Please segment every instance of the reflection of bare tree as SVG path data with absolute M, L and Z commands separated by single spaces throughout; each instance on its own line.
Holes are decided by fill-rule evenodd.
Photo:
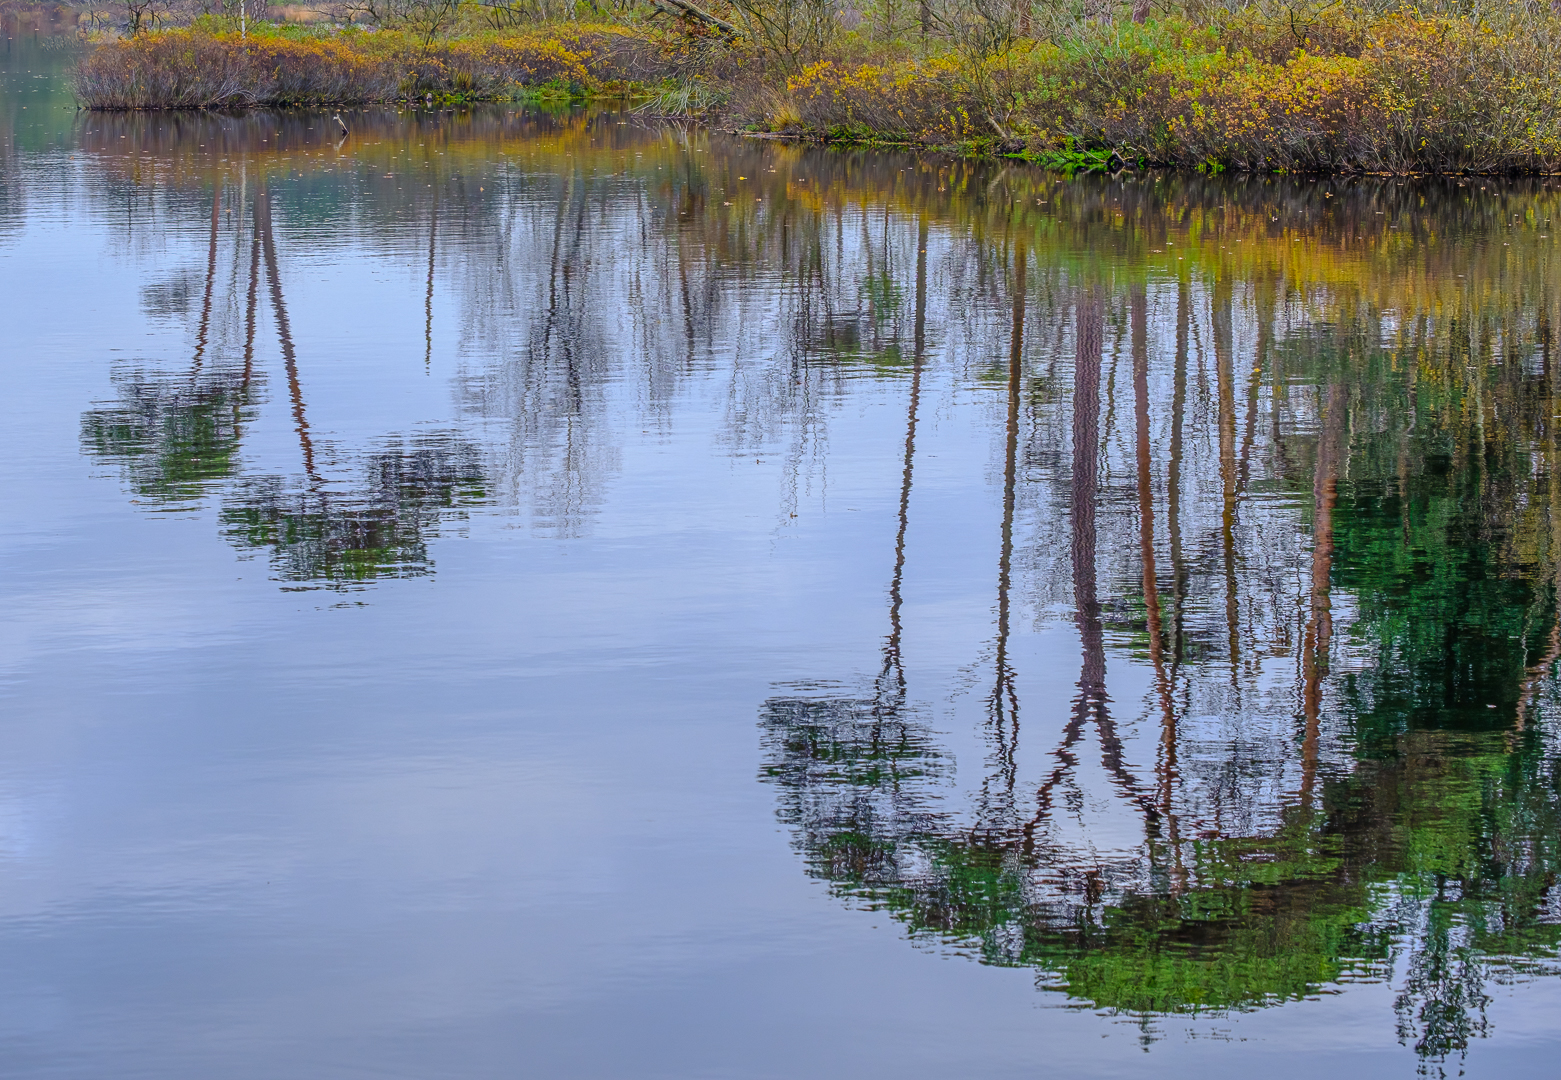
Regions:
M 1180 512 L 1184 442 L 1183 436 L 1186 410 L 1190 297 L 1187 282 L 1179 282 L 1177 290 L 1174 371 L 1174 387 L 1171 405 L 1171 433 L 1167 481 L 1167 528 L 1172 569 L 1173 627 L 1172 650 L 1173 666 L 1181 663 L 1185 655 L 1185 601 L 1187 594 L 1188 575 L 1182 547 Z
M 255 218 L 261 238 L 261 246 L 281 351 L 286 371 L 293 417 L 304 469 L 311 482 L 318 483 L 320 478 L 316 468 L 314 447 L 310 432 L 291 329 L 283 295 L 272 224 L 271 203 L 266 190 L 262 189 L 257 196 L 255 204 Z
M 615 315 L 611 280 L 598 273 L 598 236 L 587 213 L 593 193 L 586 179 L 572 172 L 563 177 L 544 219 L 539 209 L 509 223 L 506 232 L 514 266 L 533 280 L 514 286 L 517 299 L 506 303 L 505 320 L 494 325 L 521 324 L 513 358 L 466 381 L 462 391 L 468 408 L 482 415 L 506 418 L 511 428 L 496 483 L 512 500 L 528 504 L 541 523 L 562 536 L 581 532 L 600 497 L 603 478 L 614 467 L 616 453 L 600 420 L 607 390 L 609 350 L 605 320 Z M 528 291 L 533 300 L 519 300 Z
M 1140 541 L 1139 545 L 1147 643 L 1161 717 L 1161 733 L 1157 767 L 1159 781 L 1156 806 L 1169 823 L 1168 846 L 1172 859 L 1180 862 L 1180 839 L 1174 801 L 1177 772 L 1178 732 L 1173 690 L 1164 655 L 1164 628 L 1160 602 L 1154 533 L 1155 515 L 1151 459 L 1148 378 L 1148 328 L 1146 291 L 1142 285 L 1133 285 L 1129 296 L 1134 392 L 1134 434 Z
M 1019 722 L 1016 677 L 1009 656 L 1011 608 L 1010 601 L 1023 373 L 1025 308 L 1027 289 L 1027 245 L 1022 242 L 1014 245 L 1011 287 L 1012 308 L 1007 372 L 1002 514 L 997 585 L 997 620 L 994 662 L 995 683 L 987 703 L 991 739 L 995 745 L 995 766 L 1001 787 L 1000 792 L 983 791 L 983 819 L 1011 818 L 1014 810 Z
M 1110 713 L 1106 679 L 1106 659 L 1097 576 L 1096 549 L 1096 504 L 1099 481 L 1099 431 L 1101 364 L 1104 345 L 1104 303 L 1097 294 L 1088 291 L 1077 304 L 1076 353 L 1073 406 L 1073 466 L 1070 484 L 1071 558 L 1075 599 L 1075 621 L 1084 655 L 1071 720 L 1067 728 L 1067 742 L 1075 742 L 1087 722 L 1094 722 L 1101 739 L 1104 765 L 1126 794 L 1139 796 L 1137 783 L 1127 771 L 1122 743 Z
M 906 433 L 893 572 L 890 587 L 890 633 L 885 647 L 883 669 L 880 676 L 879 697 L 887 693 L 898 703 L 903 702 L 906 687 L 902 651 L 903 627 L 902 623 L 903 585 L 914 463 L 915 443 L 925 355 L 926 264 L 927 223 L 924 215 L 918 219 L 913 328 L 913 357 Z
M 242 296 L 242 341 L 229 349 L 213 337 L 221 198 L 220 188 L 214 193 L 202 300 L 194 328 L 195 350 L 188 374 L 171 378 L 140 370 L 120 377 L 121 403 L 89 411 L 83 418 L 83 442 L 98 456 L 121 463 L 140 497 L 168 506 L 199 506 L 207 495 L 221 491 L 221 532 L 242 549 L 268 549 L 277 576 L 294 584 L 342 586 L 378 578 L 422 575 L 432 570 L 426 543 L 442 523 L 488 497 L 481 452 L 455 433 L 425 433 L 410 443 L 394 440 L 363 458 L 361 480 L 328 483 L 318 469 L 293 328 L 286 302 L 270 193 L 263 186 L 252 206 L 247 279 L 234 282 L 235 300 Z M 241 475 L 239 452 L 245 425 L 256 414 L 257 345 L 262 275 L 285 374 L 302 475 L 301 486 L 285 475 Z
M 397 442 L 368 456 L 361 479 L 345 491 L 293 487 L 282 477 L 246 477 L 225 498 L 220 517 L 224 537 L 242 549 L 268 550 L 273 572 L 283 581 L 340 586 L 381 578 L 419 576 L 432 572 L 432 561 L 427 550 L 427 539 L 448 518 L 484 501 L 487 495 L 481 455 L 476 447 L 452 435 L 426 435 L 409 444 Z
M 433 307 L 437 224 L 439 204 L 437 194 L 429 213 L 429 236 L 425 301 L 425 369 L 431 366 Z
M 1301 795 L 1303 806 L 1310 808 L 1316 778 L 1322 705 L 1322 681 L 1327 671 L 1329 644 L 1332 636 L 1331 577 L 1334 546 L 1333 517 L 1337 496 L 1339 439 L 1343 428 L 1344 398 L 1342 386 L 1329 386 L 1324 406 L 1324 418 L 1317 449 L 1314 488 L 1313 541 L 1309 616 L 1302 645 L 1303 703 L 1303 769 Z
M 115 377 L 120 399 L 114 404 L 91 409 L 82 417 L 82 443 L 95 456 L 121 466 L 135 495 L 167 509 L 193 508 L 215 482 L 225 479 L 236 472 L 241 419 L 248 405 L 247 389 L 239 379 L 215 371 L 198 381 L 138 369 Z
M 1071 410 L 1036 408 L 1071 420 L 1067 467 L 1024 478 L 1023 460 L 1046 461 L 1059 441 L 1042 418 L 1022 452 L 1017 420 L 1024 407 L 1019 317 L 1012 317 L 1002 425 L 1002 523 L 996 684 L 987 709 L 999 736 L 997 757 L 962 819 L 949 793 L 927 785 L 902 818 L 863 791 L 870 769 L 832 770 L 817 763 L 884 755 L 865 727 L 842 728 L 851 701 L 773 700 L 765 706 L 767 773 L 810 866 L 840 892 L 892 910 L 916 933 L 939 932 L 992 963 L 1033 963 L 1076 996 L 1108 1007 L 1158 1012 L 1229 1002 L 1245 1007 L 1307 992 L 1297 959 L 1340 973 L 1361 958 L 1381 978 L 1395 935 L 1408 935 L 1400 1010 L 1406 1036 L 1428 1060 L 1461 1050 L 1484 1029 L 1481 983 L 1488 967 L 1457 920 L 1489 918 L 1503 901 L 1469 879 L 1417 908 L 1452 922 L 1441 939 L 1379 898 L 1429 879 L 1402 859 L 1415 816 L 1465 813 L 1440 799 L 1464 781 L 1423 773 L 1414 749 L 1378 768 L 1351 757 L 1349 721 L 1370 726 L 1369 701 L 1344 702 L 1346 684 L 1328 674 L 1362 663 L 1359 645 L 1333 633 L 1335 620 L 1365 593 L 1394 605 L 1393 583 L 1361 582 L 1353 596 L 1335 579 L 1361 570 L 1378 468 L 1355 431 L 1393 431 L 1397 490 L 1408 490 L 1400 431 L 1425 419 L 1398 386 L 1357 422 L 1345 385 L 1376 383 L 1354 331 L 1314 328 L 1301 307 L 1281 313 L 1277 277 L 1259 281 L 1241 306 L 1233 282 L 1213 277 L 1163 289 L 1167 353 L 1157 365 L 1154 294 L 1129 284 L 1125 308 L 1131 347 L 1133 426 L 1117 441 L 1110 420 L 1105 298 L 1075 285 Z M 1010 556 L 1026 488 L 1066 484 L 1073 616 L 1082 654 L 1078 686 L 1049 775 L 1026 779 L 1014 768 L 1019 685 L 1009 658 Z M 1086 784 L 1078 747 L 1094 725 L 1108 781 L 1146 828 L 1141 849 L 1116 857 L 1063 841 L 1053 804 L 1065 783 Z M 1158 746 L 1154 791 L 1139 785 L 1127 762 L 1144 748 L 1107 698 L 1107 655 L 1119 630 L 1147 663 Z M 1502 465 L 1495 437 L 1477 432 L 1453 470 L 1477 477 L 1486 522 L 1509 515 L 1530 468 Z M 1532 600 L 1536 644 L 1522 687 L 1551 666 L 1553 577 Z M 827 711 L 833 736 L 805 741 L 814 766 L 783 762 L 788 722 L 820 732 Z M 990 254 L 960 256 L 986 278 L 991 309 L 1006 246 L 985 239 Z M 903 539 L 891 588 L 892 644 L 900 640 Z M 1373 912 L 1367 923 L 1323 929 L 1333 914 L 1363 903 Z M 1511 732 L 1481 742 L 1487 767 L 1500 772 Z M 1036 814 L 1018 822 L 1009 794 L 1033 782 Z M 1165 532 L 1158 532 L 1155 465 L 1166 451 Z M 1311 543 L 1301 540 L 1306 512 L 1276 491 L 1310 490 Z M 1390 370 L 1413 388 L 1419 340 Z M 1406 507 L 1403 543 L 1423 543 L 1424 522 Z M 1517 889 L 1536 887 L 1524 856 L 1507 866 Z M 1038 575 L 1061 570 L 1059 554 L 1037 544 Z M 1298 698 L 1303 724 L 1299 748 L 1282 718 Z M 1495 408 L 1521 416 L 1521 398 L 1502 390 Z M 1532 557 L 1516 551 L 1503 574 L 1526 573 Z M 1209 378 L 1199 378 L 1200 340 L 1211 343 Z M 1143 600 L 1132 621 L 1122 619 L 1123 595 Z M 1296 607 L 1285 584 L 1310 580 Z M 1493 817 L 1467 835 L 1500 831 Z M 1132 500 L 1113 486 L 1133 476 Z M 1537 906 L 1515 920 L 1533 928 Z M 900 535 L 911 455 L 908 440 Z
M 250 407 L 251 374 L 248 364 L 238 373 L 226 365 L 207 365 L 205 360 L 210 340 L 219 236 L 221 188 L 213 192 L 204 286 L 189 371 L 183 376 L 140 370 L 119 375 L 120 401 L 117 405 L 89 410 L 82 419 L 82 442 L 97 456 L 122 465 L 136 494 L 165 508 L 193 508 L 215 482 L 230 477 L 236 470 L 242 422 Z
M 1038 817 L 1017 827 L 984 789 L 969 811 L 976 827 L 962 825 L 942 784 L 905 779 L 936 756 L 936 745 L 914 739 L 885 740 L 862 721 L 873 712 L 866 701 L 775 698 L 764 706 L 766 777 L 777 784 L 780 811 L 811 868 L 839 893 L 894 913 L 917 935 L 940 934 L 988 962 L 1034 964 L 1045 982 L 1100 1007 L 1147 1013 L 1258 1005 L 1310 993 L 1322 981 L 1356 974 L 1382 979 L 1396 954 L 1404 974 L 1397 1005 L 1401 1035 L 1431 1068 L 1484 1033 L 1490 956 L 1533 933 L 1553 940 L 1544 900 L 1526 899 L 1508 917 L 1506 896 L 1536 897 L 1561 851 L 1515 822 L 1561 815 L 1549 782 L 1506 759 L 1511 752 L 1535 754 L 1537 744 L 1496 731 L 1458 750 L 1447 739 L 1409 738 L 1401 753 L 1334 773 L 1321 769 L 1328 736 L 1324 720 L 1340 546 L 1370 513 L 1343 484 L 1352 454 L 1367 473 L 1367 452 L 1348 441 L 1350 399 L 1335 375 L 1290 426 L 1318 431 L 1311 475 L 1313 533 L 1307 563 L 1306 630 L 1288 655 L 1300 662 L 1305 733 L 1298 762 L 1302 791 L 1274 792 L 1270 831 L 1234 832 L 1261 819 L 1251 808 L 1253 775 L 1237 775 L 1223 825 L 1192 846 L 1178 830 L 1187 797 L 1179 762 L 1185 747 L 1205 755 L 1197 728 L 1179 716 L 1172 680 L 1229 682 L 1230 666 L 1190 655 L 1167 662 L 1155 530 L 1151 310 L 1145 291 L 1128 288 L 1135 421 L 1129 445 L 1136 482 L 1136 586 L 1144 600 L 1143 638 L 1160 716 L 1160 784 L 1151 799 L 1126 768 L 1127 746 L 1108 710 L 1100 543 L 1118 517 L 1101 470 L 1104 301 L 1085 291 L 1075 312 L 1069 529 L 1081 673 L 1056 770 L 1036 784 Z M 1142 857 L 1167 876 L 1137 876 L 1132 865 L 1097 859 L 1046 834 L 1052 792 L 1078 765 L 1076 746 L 1092 722 L 1102 738 L 1107 774 L 1149 826 Z M 1170 418 L 1170 496 L 1179 491 L 1187 425 L 1204 424 L 1215 452 L 1203 460 L 1203 502 L 1194 504 L 1220 632 L 1228 634 L 1226 553 L 1261 532 L 1226 511 L 1246 491 L 1246 435 L 1237 456 L 1233 407 L 1221 408 L 1218 357 L 1211 411 L 1189 420 L 1178 408 Z M 1469 857 L 1495 834 L 1521 848 L 1488 874 L 1468 862 L 1448 877 L 1426 874 L 1410 854 L 1418 828 L 1469 837 Z M 1188 324 L 1181 318 L 1170 368 L 1173 402 L 1186 393 Z M 1005 414 L 1005 507 L 1010 506 L 1014 412 Z M 1264 563 L 1235 558 L 1238 585 Z M 1415 900 L 1413 890 L 1436 877 L 1436 894 Z M 1451 794 L 1484 791 L 1477 810 Z M 1192 770 L 1192 786 L 1221 775 Z M 1249 651 L 1241 676 L 1263 659 Z M 914 747 L 890 765 L 893 747 Z
M 450 289 L 461 340 L 460 406 L 494 435 L 496 468 L 460 433 L 360 447 L 336 476 L 311 433 L 328 429 L 311 397 L 307 328 L 288 320 L 286 202 L 237 242 L 229 321 L 206 242 L 206 293 L 192 264 L 163 294 L 167 315 L 197 326 L 198 379 L 120 372 L 141 385 L 82 430 L 168 505 L 220 490 L 225 535 L 295 583 L 337 583 L 428 571 L 428 536 L 495 488 L 555 533 L 583 532 L 607 495 L 619 439 L 706 424 L 721 450 L 786 457 L 789 512 L 830 477 L 831 445 L 868 379 L 881 398 L 907 391 L 901 459 L 887 633 L 875 688 L 785 690 L 764 706 L 766 774 L 815 874 L 993 962 L 1033 964 L 1080 999 L 1138 1012 L 1249 1006 L 1302 995 L 1410 940 L 1425 963 L 1401 963 L 1417 1039 L 1432 1051 L 1477 1034 L 1477 962 L 1459 969 L 1457 950 L 1494 925 L 1543 936 L 1553 844 L 1511 823 L 1547 819 L 1548 671 L 1554 660 L 1556 580 L 1534 587 L 1535 568 L 1553 565 L 1556 466 L 1536 454 L 1555 388 L 1534 386 L 1537 302 L 1520 289 L 1501 305 L 1421 289 L 1455 270 L 1422 246 L 1413 276 L 1385 255 L 1371 276 L 1265 238 L 1271 211 L 1323 216 L 1300 185 L 1174 179 L 1055 185 L 1028 173 L 742 144 L 706 157 L 696 134 L 593 129 L 586 119 L 510 121 L 478 110 L 464 162 L 400 136 L 350 197 L 342 228 L 367 251 L 428 235 L 428 277 L 418 281 L 429 363 L 434 289 Z M 926 488 L 927 435 L 945 385 L 1003 391 L 990 416 L 992 507 L 1001 509 L 996 665 L 986 702 L 1002 738 L 989 798 L 955 805 L 951 764 L 917 711 L 904 643 L 914 637 L 912 499 Z M 237 478 L 238 446 L 267 364 L 262 319 L 275 319 L 303 465 Z M 1027 609 L 1046 630 L 1077 633 L 1081 660 L 1074 700 L 1061 705 L 1022 696 L 1035 671 L 1018 671 Z M 99 192 L 141 236 L 166 215 L 203 222 L 211 193 L 172 198 L 126 180 Z M 166 179 L 196 167 L 135 117 L 105 119 L 101 157 L 126 133 L 144 174 Z M 1451 917 L 1446 964 L 1418 923 L 1379 906 L 1395 890 Z M 1115 321 L 1131 366 L 1133 422 L 1113 423 Z M 233 153 L 251 118 L 175 120 Z M 1430 737 L 1426 715 L 1458 732 L 1490 698 L 1492 734 L 1464 742 Z M 1411 205 L 1385 187 L 1354 197 L 1364 215 Z M 1240 227 L 1257 270 L 1213 252 Z M 1429 667 L 1459 649 L 1458 683 L 1436 684 Z M 416 166 L 436 184 L 402 189 L 384 177 Z M 495 158 L 545 141 L 535 161 L 507 169 Z M 1021 756 L 1014 719 L 1023 705 L 1026 739 L 1050 738 Z M 491 166 L 485 200 L 460 185 Z M 198 396 L 221 393 L 214 419 L 199 420 Z M 1105 781 L 1080 746 L 1098 735 Z M 302 134 L 290 115 L 270 131 Z M 1491 296 L 1509 280 L 1487 270 Z
M 890 886 L 914 876 L 924 856 L 917 840 L 937 835 L 944 823 L 935 803 L 938 786 L 948 775 L 948 763 L 924 727 L 902 712 L 885 713 L 874 701 L 839 697 L 775 697 L 763 705 L 761 723 L 767 759 L 763 777 L 775 783 L 781 801 L 777 815 L 795 830 L 794 841 L 819 875 L 850 890 Z
M 1536 302 L 1523 293 L 1501 306 L 1404 283 L 1402 261 L 1373 278 L 1266 237 L 1271 210 L 1322 215 L 1302 189 L 1284 182 L 1082 181 L 1061 191 L 1018 168 L 926 164 L 744 144 L 704 157 L 699 135 L 608 131 L 582 120 L 540 122 L 519 141 L 482 113 L 465 163 L 418 158 L 404 139 L 354 204 L 353 240 L 371 249 L 414 233 L 428 364 L 435 288 L 451 290 L 461 339 L 460 407 L 493 433 L 502 495 L 559 534 L 584 532 L 605 497 L 623 434 L 701 430 L 723 451 L 785 458 L 788 513 L 824 487 L 864 379 L 906 424 L 879 448 L 899 466 L 887 632 L 873 688 L 780 690 L 763 708 L 766 774 L 812 872 L 992 962 L 1031 964 L 1080 1000 L 1137 1013 L 1248 1007 L 1302 996 L 1355 971 L 1377 976 L 1400 947 L 1409 1038 L 1433 1055 L 1477 1035 L 1483 958 L 1555 922 L 1544 879 L 1558 863 L 1552 841 L 1513 822 L 1552 820 L 1553 770 L 1544 751 L 1554 633 L 1555 465 L 1536 453 L 1554 393 L 1534 385 Z M 256 322 L 275 319 L 302 464 L 240 480 L 219 472 L 225 535 L 302 585 L 427 572 L 428 535 L 488 492 L 480 451 L 455 432 L 418 443 L 376 440 L 331 472 L 310 377 L 308 333 L 283 304 L 289 233 L 269 201 L 250 243 L 249 294 L 225 323 L 208 242 L 205 296 L 191 268 L 162 294 L 168 315 L 197 323 L 198 379 L 164 387 L 132 444 L 156 447 L 174 394 L 207 393 L 227 370 L 230 441 L 270 350 Z M 913 503 L 926 489 L 929 419 L 973 386 L 995 392 L 976 429 L 991 440 L 991 508 L 1001 514 L 994 665 L 981 690 L 998 747 L 985 792 L 958 804 L 904 644 L 915 637 Z M 1018 661 L 1028 614 L 1049 633 L 1077 634 L 1080 667 L 1071 702 L 1023 696 L 1036 672 Z M 127 183 L 113 195 L 138 216 L 206 213 L 210 199 L 157 202 Z M 554 138 L 535 161 L 502 170 L 496 156 Z M 1408 908 L 1446 915 L 1446 947 L 1410 916 Z M 415 165 L 435 182 L 402 190 L 382 180 Z M 1409 205 L 1384 188 L 1355 200 L 1368 211 Z M 1257 269 L 1216 250 L 1238 228 Z M 472 199 L 461 180 L 491 165 L 488 199 Z M 1459 650 L 1456 677 L 1437 684 L 1430 664 Z M 1504 704 L 1472 735 L 1471 702 Z M 1463 741 L 1428 733 L 1428 712 Z M 1098 736 L 1102 773 L 1082 746 Z M 145 168 L 184 168 L 171 152 Z
M 245 301 L 242 382 L 247 386 L 254 375 L 255 344 L 258 313 L 258 295 L 260 275 L 261 243 L 258 221 L 252 235 Z
M 1215 280 L 1211 305 L 1218 401 L 1219 470 L 1222 492 L 1220 545 L 1224 570 L 1225 613 L 1227 628 L 1227 644 L 1232 681 L 1236 680 L 1240 658 L 1239 607 L 1236 562 L 1235 518 L 1238 481 L 1236 457 L 1232 307 L 1233 302 L 1230 278 L 1222 275 Z
M 215 187 L 213 195 L 206 278 L 199 324 L 196 336 L 196 347 L 192 367 L 197 373 L 206 350 L 216 272 L 221 200 L 221 187 Z
M 1465 1055 L 1472 1038 L 1484 1038 L 1490 1027 L 1485 1011 L 1492 999 L 1485 988 L 1493 972 L 1479 949 L 1471 946 L 1463 929 L 1453 924 L 1446 906 L 1430 909 L 1425 945 L 1410 954 L 1402 989 L 1395 999 L 1399 1042 L 1411 1045 L 1423 1063 L 1437 1063 L 1436 1073 L 1446 1076 L 1439 1064 L 1451 1054 Z M 1432 1071 L 1422 1064 L 1422 1076 Z

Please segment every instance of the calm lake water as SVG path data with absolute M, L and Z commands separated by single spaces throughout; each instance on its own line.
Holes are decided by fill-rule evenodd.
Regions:
M 0 1070 L 13 1077 L 940 1077 L 1551 1076 L 1561 1047 L 1561 686 L 1561 386 L 1560 183 L 1130 176 L 1065 180 L 1027 167 L 749 141 L 610 112 L 380 109 L 330 113 L 78 114 L 62 81 L 71 54 L 8 23 L 0 114 L 0 371 Z

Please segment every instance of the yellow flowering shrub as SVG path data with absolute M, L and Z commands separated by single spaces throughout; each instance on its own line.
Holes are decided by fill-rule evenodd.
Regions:
M 1146 74 L 1146 88 L 1133 109 L 1106 116 L 1124 129 L 1138 128 L 1137 146 L 1123 129 L 1122 147 L 1153 157 L 1199 163 L 1212 162 L 1247 171 L 1326 170 L 1350 159 L 1354 151 L 1353 139 L 1369 109 L 1370 96 L 1362 62 L 1345 56 L 1318 57 L 1300 53 L 1281 64 L 1263 63 L 1244 56 L 1188 70 L 1176 64 L 1160 65 Z
M 1339 52 L 1319 53 L 1296 47 L 1274 59 L 1284 43 L 1268 41 L 1265 56 L 1231 46 L 1234 40 L 1258 41 L 1256 33 L 1226 34 L 1229 27 L 1198 31 L 1172 25 L 1119 31 L 1108 40 L 1079 42 L 1046 56 L 1029 101 L 1029 127 L 1048 147 L 1062 144 L 1115 149 L 1121 156 L 1171 164 L 1211 164 L 1248 171 L 1460 171 L 1554 171 L 1561 166 L 1561 55 L 1541 33 L 1515 25 L 1501 32 L 1470 19 L 1422 17 L 1401 13 L 1376 19 L 1367 27 L 1342 21 L 1325 36 Z M 1293 32 L 1292 40 L 1313 40 L 1311 35 Z
M 951 56 L 894 65 L 841 65 L 827 60 L 808 66 L 786 82 L 798 118 L 805 127 L 827 133 L 873 134 L 931 142 L 949 142 L 968 136 L 972 125 L 959 67 Z
M 115 109 L 201 107 L 240 104 L 344 103 L 387 100 L 429 93 L 495 98 L 513 89 L 555 83 L 587 88 L 641 76 L 656 77 L 656 46 L 618 26 L 576 26 L 464 37 L 428 44 L 416 35 L 395 31 L 302 34 L 259 31 L 244 36 L 193 29 L 172 30 L 105 42 L 82 60 L 75 73 L 76 94 L 90 107 Z
M 1462 168 L 1480 171 L 1518 170 L 1552 172 L 1561 167 L 1561 43 L 1551 38 L 1543 23 L 1520 24 L 1500 31 L 1467 19 L 1425 19 L 1399 15 L 1383 20 L 1362 55 L 1368 66 L 1380 115 L 1374 141 L 1385 169 Z

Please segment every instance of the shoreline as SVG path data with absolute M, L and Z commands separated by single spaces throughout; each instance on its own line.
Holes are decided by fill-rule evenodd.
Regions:
M 595 102 L 638 103 L 647 118 L 710 124 L 746 137 L 1024 161 L 1064 174 L 1146 168 L 1308 176 L 1561 176 L 1561 54 L 1469 20 L 1394 16 L 1344 28 L 1367 43 L 1342 37 L 1331 52 L 1311 52 L 1237 20 L 1214 30 L 1175 21 L 1090 30 L 1071 43 L 1021 42 L 1001 57 L 900 52 L 879 57 L 781 61 L 747 44 L 728 40 L 691 56 L 686 37 L 642 24 L 562 23 L 434 38 L 404 29 L 256 24 L 241 34 L 212 16 L 194 26 L 97 41 L 72 74 L 77 101 L 94 112 L 425 103 L 445 106 L 512 101 L 565 105 Z
M 1116 169 L 1069 169 L 1053 167 L 1024 154 L 883 138 L 837 138 L 823 133 L 799 131 L 772 132 L 725 126 L 720 120 L 697 116 L 645 113 L 630 108 L 629 112 L 648 122 L 688 124 L 742 139 L 802 144 L 828 149 L 896 151 L 975 161 L 1017 162 L 1064 174 L 1164 173 L 1206 175 L 1208 170 L 1175 163 L 1126 164 Z M 209 106 L 151 106 L 136 108 L 112 108 L 77 105 L 77 111 L 116 115 L 171 114 L 307 110 L 347 110 L 400 107 L 447 109 L 478 106 L 529 105 L 552 103 L 569 106 L 625 104 L 652 98 L 648 90 L 622 94 L 592 94 L 581 97 L 524 93 L 508 96 L 454 101 L 435 99 L 430 106 L 417 97 L 370 101 L 228 104 Z M 1340 169 L 1329 171 L 1275 170 L 1267 172 L 1235 169 L 1221 171 L 1244 177 L 1267 176 L 1316 179 L 1364 178 L 1406 180 L 1474 178 L 1542 179 L 1561 176 L 1561 169 L 1542 171 L 1489 170 L 1399 171 Z

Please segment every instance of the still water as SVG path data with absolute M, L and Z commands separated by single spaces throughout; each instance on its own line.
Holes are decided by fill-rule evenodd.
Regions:
M 107 115 L 75 112 L 63 81 L 70 54 L 9 24 L 0 115 L 0 371 L 0 1068 L 13 1077 L 1050 1077 L 1549 1076 L 1561 1046 L 1561 686 L 1561 395 L 1556 182 L 1233 179 L 1173 175 L 1066 180 L 1022 166 L 798 148 L 609 113 L 391 109 L 330 113 Z

